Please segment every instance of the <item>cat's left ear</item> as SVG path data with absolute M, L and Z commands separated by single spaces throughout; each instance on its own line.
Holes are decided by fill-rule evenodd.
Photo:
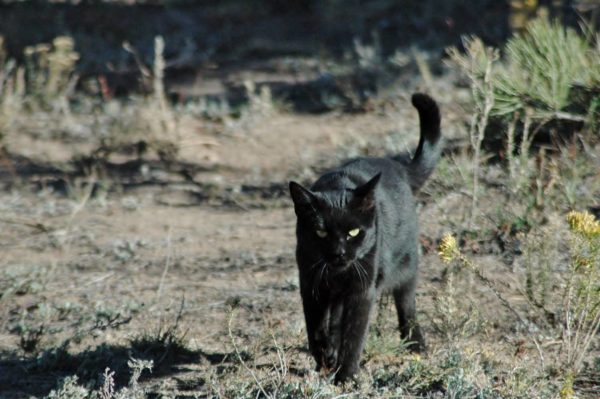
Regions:
M 298 216 L 300 216 L 310 209 L 315 209 L 316 202 L 316 198 L 312 192 L 305 188 L 301 185 L 293 181 L 290 181 L 289 184 L 290 193 L 295 207 L 295 211 Z
M 353 198 L 351 204 L 354 208 L 362 212 L 371 211 L 375 206 L 375 190 L 381 176 L 381 172 L 380 172 L 364 184 L 355 189 L 353 194 Z

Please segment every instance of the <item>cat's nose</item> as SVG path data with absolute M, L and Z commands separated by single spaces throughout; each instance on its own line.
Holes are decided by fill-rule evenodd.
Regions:
M 333 252 L 334 257 L 341 257 L 345 256 L 346 252 L 344 248 L 340 247 L 339 248 L 335 248 Z
M 334 264 L 339 265 L 345 263 L 345 257 L 346 253 L 345 249 L 341 248 L 335 250 L 332 255 L 332 260 Z

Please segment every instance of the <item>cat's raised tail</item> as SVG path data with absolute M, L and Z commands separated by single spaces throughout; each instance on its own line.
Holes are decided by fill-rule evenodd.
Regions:
M 421 187 L 433 171 L 440 157 L 441 151 L 441 133 L 440 129 L 441 117 L 439 108 L 435 100 L 426 94 L 420 93 L 414 93 L 411 98 L 413 106 L 418 110 L 420 122 L 420 138 L 418 146 L 412 159 L 408 165 L 410 171 L 409 176 L 411 188 L 415 191 Z

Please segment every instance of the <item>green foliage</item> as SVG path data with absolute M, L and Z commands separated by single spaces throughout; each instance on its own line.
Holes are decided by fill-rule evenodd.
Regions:
M 600 52 L 576 32 L 572 29 L 564 27 L 556 21 L 550 22 L 546 19 L 541 18 L 531 22 L 524 34 L 515 36 L 509 40 L 505 48 L 506 62 L 498 71 L 495 83 L 495 105 L 493 111 L 494 115 L 508 115 L 531 106 L 534 111 L 534 117 L 543 118 L 554 115 L 558 112 L 567 110 L 575 105 L 587 110 L 591 104 L 584 99 L 576 98 L 574 89 L 578 88 L 586 90 L 600 87 Z M 581 104 L 573 104 L 579 101 L 585 102 Z
M 583 127 L 589 131 L 596 131 L 600 117 L 600 38 L 593 34 L 582 35 L 570 28 L 566 28 L 556 21 L 551 22 L 544 18 L 538 18 L 530 23 L 524 33 L 513 36 L 506 45 L 503 52 L 504 57 L 500 60 L 498 50 L 485 46 L 479 38 L 465 38 L 463 44 L 465 51 L 461 52 L 455 47 L 448 50 L 451 63 L 459 68 L 470 81 L 473 110 L 470 133 L 471 144 L 474 151 L 473 195 L 472 218 L 476 211 L 477 187 L 477 177 L 481 146 L 484 140 L 498 151 L 507 160 L 510 179 L 509 188 L 513 195 L 528 190 L 534 167 L 530 151 L 538 132 L 555 130 L 563 137 Z M 505 143 L 506 148 L 498 148 L 500 143 Z
M 530 132 L 532 120 L 541 124 L 554 120 L 565 120 L 588 123 L 592 128 L 600 116 L 598 111 L 600 82 L 600 42 L 597 36 L 588 35 L 596 41 L 594 44 L 571 28 L 566 28 L 556 21 L 551 22 L 544 18 L 539 18 L 530 23 L 526 31 L 511 38 L 505 46 L 503 62 L 498 62 L 497 50 L 485 47 L 479 38 L 464 38 L 465 54 L 454 48 L 447 50 L 451 60 L 471 81 L 472 95 L 477 113 L 481 114 L 482 104 L 487 103 L 491 104 L 491 115 L 506 121 L 511 119 L 523 126 L 524 145 L 521 150 L 527 150 L 529 144 L 526 136 L 531 140 L 535 131 Z

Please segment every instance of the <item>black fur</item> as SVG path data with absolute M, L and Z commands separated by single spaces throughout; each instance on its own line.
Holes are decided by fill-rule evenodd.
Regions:
M 354 160 L 321 176 L 309 190 L 294 182 L 290 182 L 290 190 L 297 216 L 297 243 L 296 256 L 299 269 L 300 285 L 310 350 L 317 363 L 317 369 L 335 372 L 335 382 L 342 382 L 354 377 L 357 373 L 372 309 L 382 291 L 388 290 L 393 293 L 397 309 L 401 336 L 411 342 L 413 351 L 422 351 L 426 346 L 415 316 L 415 294 L 418 260 L 418 224 L 413 193 L 419 189 L 432 172 L 440 154 L 440 114 L 436 102 L 426 94 L 413 94 L 412 101 L 419 113 L 421 129 L 420 141 L 414 156 L 407 160 L 401 156 L 393 158 L 362 158 Z

